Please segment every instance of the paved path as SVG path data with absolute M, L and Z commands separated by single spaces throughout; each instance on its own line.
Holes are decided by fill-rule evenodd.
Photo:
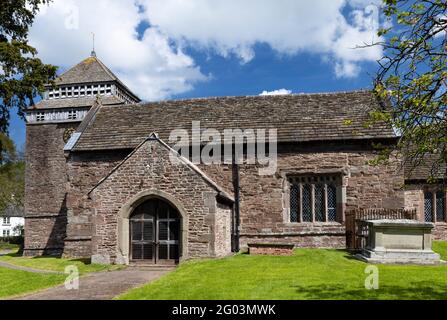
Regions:
M 64 285 L 52 288 L 36 293 L 17 298 L 17 300 L 109 300 L 131 289 L 152 281 L 157 279 L 173 269 L 159 270 L 144 270 L 130 267 L 125 270 L 105 272 L 91 273 L 79 279 L 79 290 L 66 290 Z

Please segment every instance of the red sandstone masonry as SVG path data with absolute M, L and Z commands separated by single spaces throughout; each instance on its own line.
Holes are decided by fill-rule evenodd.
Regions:
M 229 232 L 231 225 L 229 219 L 224 219 L 228 225 L 225 231 L 220 232 L 220 236 L 216 237 L 217 232 L 215 224 L 216 216 L 223 213 L 227 216 L 227 209 L 218 210 L 216 201 L 217 191 L 213 188 L 200 176 L 194 171 L 183 163 L 171 164 L 168 150 L 157 141 L 147 141 L 92 192 L 92 202 L 88 205 L 95 208 L 95 213 L 93 217 L 93 245 L 92 254 L 112 261 L 119 262 L 121 257 L 117 256 L 118 249 L 118 217 L 120 209 L 141 191 L 154 190 L 165 192 L 181 203 L 187 217 L 187 244 L 181 244 L 187 246 L 187 258 L 211 257 L 230 254 L 230 243 Z M 224 242 L 216 245 L 216 241 Z
M 395 159 L 388 165 L 370 166 L 367 161 L 374 159 L 375 155 L 372 151 L 330 152 L 304 152 L 298 153 L 292 150 L 278 155 L 278 174 L 271 176 L 259 176 L 257 166 L 240 165 L 241 225 L 241 246 L 246 247 L 248 243 L 293 243 L 298 247 L 312 247 L 345 248 L 345 228 L 343 223 L 318 224 L 300 223 L 288 223 L 288 212 L 289 204 L 287 174 L 307 174 L 336 173 L 343 176 L 343 184 L 346 189 L 345 203 L 339 205 L 339 210 L 346 210 L 358 208 L 404 208 L 404 197 L 402 189 L 404 182 L 403 176 L 400 172 L 400 159 Z M 202 170 L 214 178 L 217 183 L 231 190 L 232 174 L 230 169 L 218 165 L 209 166 L 201 165 Z
M 293 245 L 275 244 L 249 244 L 249 254 L 252 255 L 262 255 L 283 256 L 288 256 L 293 255 L 293 251 L 294 247 Z
M 25 223 L 25 250 L 24 254 L 29 256 L 45 254 L 61 254 L 64 246 L 63 240 L 66 233 L 66 184 L 67 180 L 66 169 L 66 161 L 63 150 L 64 145 L 63 136 L 66 129 L 75 129 L 78 123 L 66 124 L 26 125 L 26 161 L 25 184 L 25 212 L 26 216 Z
M 417 213 L 417 216 L 420 221 L 425 221 L 424 210 L 424 190 L 439 190 L 439 186 L 431 184 L 410 184 L 405 186 L 405 209 L 416 209 Z M 443 222 L 437 222 L 434 229 L 432 233 L 433 240 L 447 240 L 447 223 Z
M 278 173 L 273 176 L 259 176 L 257 166 L 240 166 L 241 218 L 241 242 L 242 248 L 249 243 L 293 243 L 298 247 L 330 247 L 341 248 L 345 247 L 344 224 L 302 224 L 288 223 L 287 173 L 310 174 L 336 172 L 343 176 L 343 184 L 346 189 L 346 202 L 341 206 L 346 210 L 356 208 L 398 208 L 416 205 L 423 209 L 423 204 L 409 204 L 420 197 L 420 192 L 415 190 L 405 203 L 402 188 L 404 181 L 403 175 L 399 172 L 400 160 L 394 160 L 389 165 L 371 166 L 366 163 L 376 156 L 372 151 L 342 151 L 342 145 L 337 152 L 298 152 L 294 150 L 280 153 L 278 160 Z M 35 249 L 36 254 L 43 252 L 44 247 L 51 248 L 65 246 L 65 252 L 67 256 L 84 257 L 91 255 L 91 238 L 99 239 L 104 236 L 105 252 L 117 244 L 111 233 L 114 227 L 111 211 L 96 213 L 105 215 L 99 220 L 102 225 L 109 217 L 112 224 L 109 229 L 93 229 L 93 206 L 87 195 L 88 191 L 127 155 L 127 151 L 72 153 L 66 167 L 62 151 L 63 146 L 62 135 L 67 125 L 42 125 L 28 127 L 28 143 L 32 145 L 27 149 L 27 204 L 28 212 L 43 216 L 48 213 L 59 215 L 66 204 L 68 226 L 54 225 L 55 217 L 43 218 L 41 224 L 27 218 L 27 247 Z M 105 205 L 116 213 L 130 195 L 143 188 L 157 188 L 178 194 L 186 206 L 196 205 L 196 212 L 203 210 L 202 190 L 195 186 L 196 177 L 183 177 L 183 170 L 171 168 L 154 152 L 154 158 L 143 158 L 129 162 L 129 166 L 120 177 L 110 179 L 110 186 L 103 196 Z M 219 227 L 206 220 L 206 214 L 202 214 L 190 225 L 189 236 L 194 246 L 190 248 L 191 256 L 206 256 L 211 253 L 210 229 Z M 232 165 L 201 165 L 200 168 L 229 194 L 233 195 Z M 447 238 L 447 226 L 437 225 L 433 235 L 437 239 Z M 146 176 L 147 170 L 141 167 L 141 162 L 152 165 L 150 175 Z M 189 188 L 178 186 L 178 176 Z M 205 231 L 196 226 L 207 226 Z M 69 192 L 65 204 L 65 192 Z M 67 237 L 64 245 L 65 232 Z
M 64 254 L 69 257 L 90 257 L 92 252 L 91 245 L 91 241 L 93 234 L 92 207 L 87 195 L 90 190 L 116 166 L 128 155 L 129 151 L 111 151 L 99 153 L 87 153 L 73 154 L 68 158 L 67 165 L 68 182 L 67 213 L 68 217 L 67 238 L 65 242 Z

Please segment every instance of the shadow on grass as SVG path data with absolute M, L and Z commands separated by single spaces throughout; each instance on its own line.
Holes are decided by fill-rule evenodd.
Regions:
M 377 290 L 368 290 L 364 288 L 354 289 L 348 289 L 344 286 L 339 285 L 323 286 L 293 286 L 293 287 L 302 299 L 311 300 L 380 300 L 384 299 L 391 300 L 443 300 L 447 299 L 447 292 L 445 287 L 434 287 L 432 282 L 420 282 L 410 287 L 389 286 L 385 285 Z

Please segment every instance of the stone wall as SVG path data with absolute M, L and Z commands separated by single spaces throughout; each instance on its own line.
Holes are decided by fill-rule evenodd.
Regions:
M 76 128 L 78 123 L 69 124 L 49 124 L 27 125 L 26 132 L 26 161 L 25 184 L 25 247 L 24 254 L 28 256 L 39 255 L 43 253 L 59 254 L 63 252 L 67 221 L 66 214 L 66 200 L 67 196 L 66 189 L 67 176 L 66 171 L 66 161 L 63 150 L 65 143 L 63 139 L 65 130 Z
M 182 215 L 182 228 L 185 232 L 181 246 L 183 250 L 181 259 L 216 256 L 216 246 L 219 255 L 224 255 L 223 249 L 226 245 L 215 243 L 222 240 L 216 237 L 216 215 L 223 213 L 227 215 L 227 210 L 218 210 L 216 201 L 217 191 L 196 172 L 183 163 L 172 164 L 169 157 L 169 151 L 156 140 L 151 140 L 146 142 L 133 153 L 91 193 L 92 202 L 88 205 L 94 208 L 92 249 L 95 260 L 123 263 L 129 254 L 123 249 L 128 241 L 124 233 L 132 210 L 132 206 L 150 196 L 152 190 L 154 196 L 161 194 L 166 194 L 166 200 L 176 207 Z M 227 231 L 230 227 L 229 219 Z
M 63 131 L 75 125 L 41 125 L 28 127 L 27 170 L 26 198 L 27 216 L 34 214 L 35 218 L 27 220 L 26 254 L 32 255 L 32 251 L 41 252 L 50 244 L 53 249 L 63 250 L 67 256 L 78 257 L 90 256 L 92 251 L 115 258 L 116 250 L 117 215 L 122 206 L 134 195 L 143 190 L 161 190 L 174 195 L 184 206 L 188 215 L 194 216 L 188 227 L 188 257 L 220 256 L 229 251 L 229 236 L 231 232 L 231 212 L 223 206 L 215 207 L 215 196 L 210 197 L 210 187 L 184 166 L 175 167 L 168 163 L 162 149 L 152 146 L 145 155 L 133 155 L 120 170 L 121 174 L 107 179 L 95 192 L 95 204 L 88 197 L 88 192 L 129 154 L 130 150 L 103 152 L 71 153 L 68 157 L 68 163 L 63 153 Z M 406 190 L 406 201 L 402 190 L 404 179 L 399 170 L 401 161 L 395 158 L 389 165 L 371 166 L 367 162 L 375 158 L 374 152 L 365 145 L 328 145 L 298 147 L 280 146 L 277 173 L 272 176 L 260 176 L 257 166 L 240 165 L 240 198 L 241 242 L 242 248 L 249 243 L 292 243 L 299 247 L 330 247 L 343 248 L 345 244 L 344 211 L 357 208 L 401 208 L 417 205 L 418 191 Z M 289 223 L 289 202 L 288 175 L 310 174 L 339 174 L 341 183 L 338 193 L 340 218 L 338 223 Z M 231 165 L 200 165 L 201 169 L 230 195 L 234 194 L 233 169 Z M 227 230 L 222 226 L 228 224 Z
M 262 245 L 256 244 L 252 244 L 247 252 L 251 255 L 262 255 L 283 256 L 288 256 L 293 255 L 293 251 L 294 247 L 293 245 L 289 245 L 281 244 L 277 245 L 273 244 L 267 244 L 269 243 Z
M 416 210 L 416 212 L 418 220 L 423 221 L 425 220 L 424 213 L 424 192 L 421 186 L 415 185 L 406 185 L 405 188 L 405 209 L 410 210 Z
M 345 242 L 344 211 L 359 208 L 404 208 L 404 195 L 402 190 L 404 179 L 400 171 L 400 160 L 395 158 L 387 165 L 373 166 L 367 163 L 376 156 L 370 148 L 363 146 L 345 146 L 341 145 L 336 147 L 326 146 L 300 148 L 292 147 L 283 147 L 279 149 L 277 174 L 270 176 L 259 176 L 257 165 L 240 165 L 240 202 L 241 246 L 246 247 L 248 243 L 292 243 L 299 247 L 326 247 L 345 248 Z M 325 174 L 338 174 L 341 178 L 341 184 L 338 193 L 338 209 L 341 214 L 339 223 L 289 223 L 289 185 L 287 177 L 291 175 Z M 226 187 L 231 193 L 232 171 L 224 166 L 205 166 L 200 166 L 208 175 L 213 176 L 217 183 Z
M 92 215 L 93 211 L 88 196 L 88 192 L 130 153 L 131 151 L 121 150 L 119 151 L 108 151 L 88 153 L 73 153 L 68 157 L 67 166 L 68 183 L 67 210 L 67 237 L 65 241 L 64 255 L 71 257 L 90 257 L 92 252 L 91 247 L 92 231 Z
M 440 187 L 436 185 L 431 184 L 415 183 L 408 183 L 405 187 L 405 205 L 406 209 L 417 209 L 417 215 L 419 221 L 425 221 L 424 208 L 424 194 L 426 190 L 431 191 L 436 191 L 440 189 Z M 443 222 L 437 222 L 433 231 L 433 240 L 447 240 L 447 223 Z
M 215 220 L 215 228 L 214 226 L 215 234 L 215 256 L 220 257 L 228 255 L 231 251 L 231 229 L 232 207 L 219 203 L 217 205 L 217 210 Z

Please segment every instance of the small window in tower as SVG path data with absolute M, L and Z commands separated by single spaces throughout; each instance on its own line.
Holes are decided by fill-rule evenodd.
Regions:
M 69 111 L 68 112 L 68 120 L 73 120 L 77 119 L 77 112 L 75 110 L 71 110 Z
M 37 113 L 36 117 L 36 121 L 39 122 L 41 122 L 45 120 L 45 113 L 41 112 L 40 112 L 38 113 Z

